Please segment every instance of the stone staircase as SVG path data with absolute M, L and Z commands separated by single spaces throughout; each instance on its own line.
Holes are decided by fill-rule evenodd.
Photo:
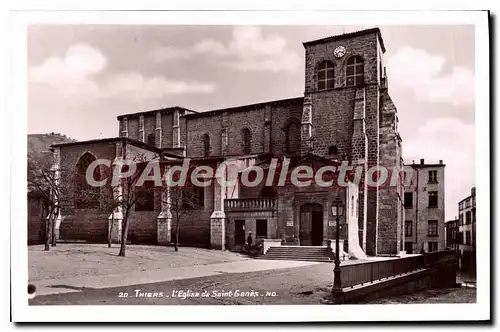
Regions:
M 327 247 L 317 246 L 271 246 L 267 251 L 265 255 L 261 256 L 262 259 L 273 260 L 291 260 L 304 261 L 327 262 L 333 262 L 333 255 L 331 257 Z

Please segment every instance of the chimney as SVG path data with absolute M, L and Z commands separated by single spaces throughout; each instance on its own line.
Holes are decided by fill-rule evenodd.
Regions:
M 439 160 L 439 164 L 442 165 L 443 164 L 443 160 Z
M 476 190 L 475 186 L 474 188 L 473 186 L 471 189 L 471 196 L 475 196 Z
M 425 163 L 423 158 L 421 159 L 420 160 L 420 164 L 423 165 L 425 164 L 423 163 Z

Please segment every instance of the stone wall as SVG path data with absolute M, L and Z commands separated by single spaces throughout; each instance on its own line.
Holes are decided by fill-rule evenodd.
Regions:
M 382 95 L 381 99 L 380 122 L 380 165 L 387 170 L 387 178 L 379 190 L 378 240 L 377 247 L 377 254 L 382 255 L 395 255 L 402 249 L 401 236 L 402 231 L 401 200 L 401 183 L 397 174 L 401 164 L 401 141 L 397 132 L 397 111 L 390 97 L 386 91 Z M 396 176 L 395 181 L 392 181 L 394 176 Z
M 210 140 L 210 156 L 221 156 L 226 154 L 232 156 L 244 155 L 242 130 L 247 127 L 250 131 L 251 150 L 249 154 L 258 154 L 272 152 L 281 155 L 285 153 L 286 132 L 284 128 L 294 119 L 298 124 L 301 115 L 302 105 L 302 98 L 291 99 L 233 108 L 225 110 L 207 112 L 203 114 L 186 115 L 186 126 L 184 130 L 187 141 L 187 157 L 203 157 L 203 134 L 209 134 Z M 227 129 L 228 148 L 225 154 L 222 150 L 222 129 Z M 300 139 L 298 130 L 291 139 L 296 140 Z
M 357 164 L 362 163 L 368 168 L 379 165 L 379 86 L 381 72 L 379 68 L 382 61 L 382 54 L 379 39 L 377 33 L 373 32 L 356 36 L 352 38 L 345 38 L 308 45 L 306 45 L 306 52 L 305 99 L 311 103 L 311 112 L 310 121 L 312 125 L 311 137 L 303 130 L 302 138 L 303 144 L 302 153 L 310 152 L 325 157 L 329 157 L 329 147 L 335 145 L 338 150 L 338 158 L 351 161 Z M 374 256 L 377 252 L 379 193 L 378 188 L 371 188 L 366 194 L 361 182 L 359 213 L 360 219 L 364 221 L 359 223 L 360 229 L 364 228 L 366 217 L 366 252 Z M 354 128 L 356 87 L 346 87 L 346 63 L 349 58 L 355 55 L 361 56 L 364 61 L 364 106 L 364 121 L 356 126 L 364 126 L 364 133 L 358 129 L 359 138 L 354 139 L 355 147 L 353 157 L 352 148 Z M 334 62 L 334 74 L 335 78 L 334 89 L 323 91 L 317 91 L 317 69 L 320 63 L 325 60 Z M 339 45 L 346 48 L 346 54 L 340 58 L 334 57 L 334 51 Z M 363 134 L 366 134 L 367 147 L 362 146 Z M 367 151 L 367 155 L 363 155 L 363 151 Z

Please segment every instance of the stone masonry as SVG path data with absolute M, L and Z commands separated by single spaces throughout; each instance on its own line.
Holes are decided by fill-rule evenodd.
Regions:
M 390 97 L 384 59 L 385 48 L 379 28 L 376 28 L 305 42 L 305 84 L 304 95 L 300 97 L 216 110 L 201 113 L 177 106 L 119 116 L 118 140 L 148 151 L 162 159 L 168 158 L 181 160 L 186 157 L 200 164 L 217 165 L 229 158 L 239 161 L 240 172 L 250 165 L 276 157 L 296 163 L 300 160 L 322 164 L 333 162 L 348 161 L 350 166 L 363 166 L 363 171 L 354 191 L 357 198 L 351 197 L 349 207 L 358 210 L 349 217 L 349 221 L 356 217 L 359 246 L 369 255 L 397 254 L 403 247 L 402 235 L 404 215 L 401 198 L 403 194 L 403 186 L 368 185 L 367 170 L 372 167 L 402 167 L 401 142 L 397 128 L 398 119 L 397 110 Z M 328 189 L 308 190 L 277 190 L 287 195 L 278 195 L 272 204 L 265 201 L 255 203 L 262 209 L 263 204 L 271 204 L 272 211 L 225 211 L 225 201 L 232 199 L 259 199 L 264 188 L 254 191 L 243 188 L 221 188 L 215 184 L 205 189 L 203 205 L 185 212 L 180 227 L 181 243 L 224 249 L 235 239 L 234 218 L 248 219 L 248 229 L 257 232 L 256 220 L 267 220 L 268 231 L 264 232 L 268 238 L 280 238 L 286 244 L 297 244 L 300 231 L 301 205 L 310 204 L 303 211 L 314 211 L 315 220 L 324 224 L 316 227 L 325 241 L 333 235 L 329 209 L 332 196 Z M 163 203 L 162 195 L 157 192 L 153 211 L 134 212 L 132 239 L 138 242 L 171 243 L 175 232 L 175 221 Z M 86 212 L 85 221 L 77 221 L 75 216 L 83 212 L 69 207 L 64 211 L 67 218 L 61 229 L 61 236 L 78 237 L 99 241 L 106 238 L 108 216 L 102 217 L 95 212 Z M 75 165 L 81 154 L 88 150 L 98 158 L 116 158 L 116 142 L 111 139 L 60 145 L 62 163 Z M 319 89 L 320 74 L 318 69 L 327 60 L 333 68 L 333 83 L 326 89 Z M 355 58 L 362 64 L 361 83 L 353 85 L 348 76 L 347 66 Z M 321 202 L 322 207 L 311 208 L 314 202 Z M 350 238 L 356 238 L 351 231 Z

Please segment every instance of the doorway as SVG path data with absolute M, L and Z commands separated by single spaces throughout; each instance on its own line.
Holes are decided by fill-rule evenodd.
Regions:
M 323 246 L 323 207 L 321 204 L 313 203 L 309 203 L 301 206 L 300 209 L 300 230 L 299 234 L 300 240 L 300 245 L 307 246 Z
M 235 245 L 244 245 L 245 243 L 245 220 L 235 220 L 234 240 Z

